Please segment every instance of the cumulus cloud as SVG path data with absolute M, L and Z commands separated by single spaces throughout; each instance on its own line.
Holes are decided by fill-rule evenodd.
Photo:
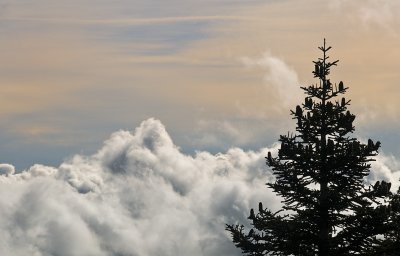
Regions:
M 10 175 L 15 173 L 15 169 L 13 165 L 7 164 L 0 164 L 0 175 Z
M 272 55 L 268 52 L 266 52 L 259 58 L 254 58 L 244 57 L 240 59 L 246 66 L 251 67 L 259 67 L 265 70 L 264 80 L 267 86 L 271 87 L 276 90 L 281 101 L 285 106 L 292 106 L 294 102 L 298 102 L 300 96 L 298 88 L 300 83 L 296 71 L 285 62 L 281 59 Z
M 0 250 L 3 255 L 33 255 L 42 256 L 59 255 L 63 256 L 80 255 L 96 256 L 117 255 L 242 255 L 233 245 L 224 229 L 225 223 L 248 223 L 247 217 L 249 208 L 255 207 L 260 200 L 271 209 L 276 210 L 280 208 L 280 200 L 264 185 L 268 181 L 272 181 L 273 177 L 265 165 L 265 157 L 270 150 L 276 154 L 277 147 L 265 148 L 255 151 L 244 151 L 239 148 L 232 148 L 225 153 L 213 154 L 206 152 L 198 152 L 193 156 L 183 154 L 173 142 L 160 121 L 153 119 L 148 119 L 132 132 L 120 131 L 113 133 L 97 153 L 91 156 L 76 155 L 56 168 L 42 165 L 35 165 L 21 172 L 15 172 L 12 165 L 0 164 L 0 211 L 1 217 Z M 399 176 L 389 170 L 400 166 L 392 157 L 381 157 L 375 164 L 375 172 L 371 175 L 370 180 L 385 178 L 396 183 Z
M 207 152 L 199 152 L 192 156 L 183 154 L 173 142 L 163 126 L 158 120 L 150 119 L 143 122 L 134 132 L 120 131 L 112 134 L 97 153 L 91 156 L 76 155 L 63 163 L 57 168 L 40 165 L 35 165 L 24 171 L 15 173 L 11 165 L 1 164 L 0 208 L 1 216 L 0 252 L 5 255 L 187 255 L 240 255 L 240 251 L 233 246 L 228 235 L 224 230 L 225 223 L 247 222 L 248 209 L 255 206 L 260 201 L 267 202 L 270 207 L 277 209 L 280 203 L 264 184 L 272 178 L 265 164 L 265 157 L 269 149 L 265 148 L 255 152 L 232 148 L 228 152 L 214 155 Z
M 372 162 L 372 168 L 367 180 L 372 184 L 379 180 L 383 180 L 393 183 L 391 188 L 392 192 L 396 192 L 400 185 L 399 178 L 400 180 L 400 162 L 392 155 L 386 155 L 382 153 L 376 157 L 376 161 Z

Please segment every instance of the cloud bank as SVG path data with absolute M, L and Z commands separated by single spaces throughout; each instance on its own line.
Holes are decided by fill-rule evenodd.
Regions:
M 147 119 L 133 132 L 119 131 L 111 135 L 98 152 L 91 156 L 76 155 L 63 163 L 57 168 L 40 165 L 35 165 L 21 172 L 16 172 L 12 165 L 0 164 L 0 211 L 1 217 L 0 250 L 3 255 L 35 255 L 39 256 L 56 255 L 97 255 L 147 255 L 240 255 L 240 251 L 233 246 L 228 235 L 224 230 L 225 223 L 247 223 L 248 208 L 255 207 L 260 200 L 274 210 L 278 209 L 280 200 L 265 186 L 266 182 L 274 179 L 265 165 L 265 158 L 269 149 L 276 153 L 276 148 L 264 148 L 257 151 L 244 151 L 238 148 L 233 148 L 226 152 L 213 155 L 207 152 L 198 152 L 193 156 L 183 154 L 173 142 L 160 121 L 153 119 Z M 376 162 L 377 170 L 370 179 L 385 177 L 393 181 L 396 177 L 389 171 L 388 162 L 393 162 L 390 157 Z
M 150 119 L 141 124 L 134 132 L 120 131 L 113 134 L 96 154 L 89 157 L 78 155 L 66 161 L 57 168 L 40 165 L 35 165 L 22 172 L 15 172 L 14 167 L 6 164 L 0 165 L 0 205 L 1 217 L 0 251 L 5 255 L 207 255 L 241 255 L 239 251 L 233 246 L 224 230 L 225 223 L 233 223 L 238 220 L 245 224 L 249 207 L 261 200 L 269 203 L 274 208 L 280 201 L 270 193 L 264 184 L 271 178 L 265 165 L 266 148 L 256 152 L 245 152 L 237 147 L 223 154 L 212 155 L 206 152 L 199 152 L 194 156 L 182 154 L 174 144 L 163 126 L 158 120 Z

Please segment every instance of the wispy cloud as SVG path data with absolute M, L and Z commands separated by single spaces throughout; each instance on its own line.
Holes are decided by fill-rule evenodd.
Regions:
M 164 24 L 177 23 L 186 22 L 209 21 L 255 21 L 260 19 L 254 17 L 238 16 L 176 16 L 172 17 L 143 18 L 110 19 L 73 19 L 51 18 L 17 17 L 1 17 L 0 20 L 9 21 L 18 21 L 37 22 L 69 24 L 94 25 L 107 25 L 130 26 L 141 25 Z
M 359 0 L 354 1 L 344 0 L 337 0 L 332 2 L 332 7 L 340 10 L 346 14 L 348 19 L 350 17 L 349 12 L 353 14 L 351 17 L 354 18 L 355 13 L 357 18 L 361 20 L 364 25 L 369 28 L 376 26 L 382 28 L 391 34 L 397 36 L 399 35 L 397 28 L 400 23 L 399 15 L 400 13 L 400 3 L 395 0 L 388 0 L 384 1 L 376 0 L 359 1 Z
M 265 52 L 260 58 L 254 58 L 244 57 L 240 59 L 246 66 L 251 67 L 257 67 L 262 68 L 265 72 L 264 79 L 266 86 L 273 88 L 272 92 L 276 91 L 281 101 L 285 107 L 291 106 L 299 101 L 300 97 L 300 92 L 299 88 L 300 84 L 296 71 L 285 62 L 281 59 L 277 57 L 270 54 L 270 52 Z
M 112 130 L 129 127 L 152 115 L 164 120 L 182 148 L 191 151 L 207 147 L 206 140 L 212 148 L 220 141 L 219 149 L 236 143 L 248 149 L 272 140 L 271 129 L 275 135 L 278 127 L 286 127 L 287 110 L 302 102 L 295 99 L 295 93 L 301 93 L 299 81 L 311 80 L 312 59 L 318 55 L 316 47 L 325 35 L 334 47 L 333 57 L 339 56 L 342 63 L 334 74 L 349 85 L 354 111 L 363 125 L 393 124 L 393 130 L 397 130 L 400 113 L 397 96 L 398 73 L 397 65 L 399 41 L 373 22 L 373 15 L 365 14 L 371 21 L 363 20 L 361 11 L 355 11 L 348 0 L 337 13 L 328 7 L 328 3 L 316 0 L 284 1 L 189 0 L 185 1 L 134 1 L 124 0 L 113 3 L 100 0 L 62 1 L 40 0 L 33 2 L 17 0 L 9 1 L 0 16 L 0 29 L 3 37 L 0 43 L 0 77 L 1 103 L 0 116 L 3 120 L 0 141 L 10 143 L 16 152 L 26 152 L 24 159 L 32 159 L 31 149 L 40 148 L 45 157 L 57 152 L 59 158 L 97 143 Z M 384 16 L 390 11 L 389 20 L 396 19 L 397 8 L 394 1 L 388 1 L 387 7 L 376 6 L 376 10 Z M 55 142 L 73 142 L 74 148 L 69 153 L 55 147 L 49 152 L 41 148 Z M 6 159 L 14 159 L 9 146 L 0 149 L 1 155 Z M 355 1 L 359 8 L 375 8 L 369 1 Z M 197 120 L 204 120 L 207 124 L 196 130 Z M 241 63 L 236 60 L 242 56 L 248 56 Z M 361 29 L 368 23 L 372 30 Z M 270 48 L 270 54 L 259 54 Z M 345 17 L 355 17 L 352 23 Z M 37 129 L 37 127 L 48 127 L 53 129 Z M 237 140 L 235 133 L 243 136 Z M 249 68 L 242 68 L 245 61 Z M 30 141 L 41 142 L 28 145 Z M 220 122 L 225 119 L 229 125 Z M 245 140 L 251 143 L 242 145 Z

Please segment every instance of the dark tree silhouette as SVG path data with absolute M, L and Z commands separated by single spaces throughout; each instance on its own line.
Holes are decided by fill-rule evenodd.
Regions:
M 277 212 L 273 212 L 259 203 L 258 214 L 251 208 L 249 218 L 253 227 L 248 233 L 242 225 L 226 225 L 227 230 L 231 233 L 235 245 L 240 248 L 245 255 L 308 255 L 316 256 L 365 255 L 376 255 L 379 250 L 386 250 L 381 238 L 386 234 L 388 238 L 399 234 L 388 235 L 391 228 L 387 202 L 393 196 L 390 192 L 391 184 L 384 181 L 371 185 L 365 184 L 365 177 L 369 174 L 371 157 L 376 156 L 381 142 L 374 143 L 370 138 L 365 145 L 351 136 L 354 130 L 353 122 L 356 117 L 348 111 L 350 101 L 342 96 L 348 89 L 343 82 L 333 83 L 328 78 L 331 68 L 337 65 L 338 60 L 330 62 L 327 54 L 331 47 L 327 47 L 324 40 L 323 46 L 319 48 L 323 56 L 314 61 L 315 67 L 313 73 L 318 82 L 310 86 L 302 87 L 306 95 L 304 103 L 295 107 L 291 114 L 297 122 L 296 133 L 280 136 L 281 146 L 276 157 L 268 153 L 267 164 L 271 167 L 276 180 L 267 184 L 276 194 L 283 198 L 283 208 Z M 389 242 L 387 247 L 394 244 Z
M 384 238 L 380 241 L 379 245 L 371 255 L 376 256 L 398 256 L 400 253 L 400 187 L 396 194 L 392 195 L 389 202 L 386 207 L 385 211 L 388 215 L 388 219 L 385 226 Z

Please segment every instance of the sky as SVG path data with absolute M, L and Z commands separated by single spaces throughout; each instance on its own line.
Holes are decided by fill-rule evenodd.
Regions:
M 275 150 L 279 135 L 294 130 L 295 124 L 288 113 L 303 100 L 300 87 L 314 83 L 312 61 L 319 57 L 318 48 L 325 38 L 332 47 L 331 58 L 341 60 L 331 73 L 331 81 L 342 81 L 350 88 L 347 96 L 351 101 L 351 110 L 356 116 L 356 136 L 362 140 L 371 139 L 382 141 L 382 147 L 369 180 L 384 178 L 398 184 L 400 143 L 397 133 L 400 127 L 399 74 L 397 62 L 400 56 L 400 2 L 393 0 L 336 0 L 328 1 L 306 0 L 201 0 L 120 0 L 116 1 L 94 0 L 34 0 L 0 1 L 0 119 L 0 179 L 0 210 L 5 217 L 0 222 L 2 230 L 0 248 L 6 255 L 83 255 L 130 255 L 158 255 L 164 250 L 163 255 L 240 255 L 224 231 L 224 222 L 245 221 L 248 210 L 261 200 L 278 209 L 280 200 L 264 185 L 271 175 L 263 159 L 269 150 Z

